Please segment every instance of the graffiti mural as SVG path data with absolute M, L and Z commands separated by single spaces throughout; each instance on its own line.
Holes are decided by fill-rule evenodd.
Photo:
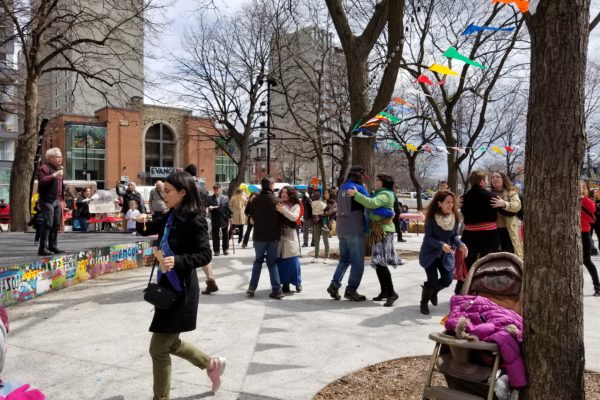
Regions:
M 48 292 L 55 291 L 109 273 L 136 268 L 141 265 L 151 266 L 153 261 L 152 248 L 153 244 L 152 240 L 143 242 L 122 244 L 82 250 L 78 253 L 40 259 L 33 263 L 6 267 L 0 267 L 0 302 L 5 306 L 28 300 Z

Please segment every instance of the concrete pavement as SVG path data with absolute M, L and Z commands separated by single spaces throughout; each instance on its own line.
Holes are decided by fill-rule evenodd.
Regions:
M 249 299 L 245 295 L 253 259 L 253 249 L 236 249 L 236 255 L 215 257 L 213 262 L 220 291 L 211 296 L 201 296 L 197 329 L 181 336 L 209 353 L 229 358 L 222 388 L 214 399 L 309 399 L 326 384 L 348 373 L 374 363 L 398 357 L 430 354 L 434 346 L 427 338 L 428 332 L 441 330 L 439 321 L 447 311 L 451 290 L 441 291 L 439 307 L 433 307 L 430 317 L 419 314 L 418 303 L 424 272 L 415 259 L 391 273 L 400 299 L 391 309 L 371 301 L 360 303 L 331 300 L 326 291 L 336 264 L 310 264 L 310 257 L 302 258 L 303 293 L 290 295 L 281 301 L 269 299 L 269 278 L 265 267 L 255 298 Z M 147 283 L 149 268 L 142 268 L 108 275 L 8 308 L 11 319 L 7 359 L 2 378 L 6 381 L 29 383 L 45 392 L 48 399 L 133 400 L 152 398 L 151 361 L 147 351 L 150 335 L 148 327 L 152 317 L 152 307 L 142 300 L 142 290 Z M 206 373 L 173 356 L 172 400 L 190 400 L 212 397 Z M 587 368 L 600 371 L 600 298 L 594 298 L 589 276 L 585 270 L 585 335 Z M 360 292 L 371 298 L 380 292 L 376 277 L 372 268 L 366 268 Z M 398 244 L 397 248 L 418 251 L 422 236 L 407 235 L 408 243 Z M 338 247 L 334 238 L 332 247 Z

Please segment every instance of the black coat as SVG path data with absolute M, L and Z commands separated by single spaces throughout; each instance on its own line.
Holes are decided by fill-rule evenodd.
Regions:
M 470 224 L 493 223 L 497 222 L 497 209 L 492 207 L 491 202 L 491 198 L 499 197 L 497 193 L 485 189 L 478 185 L 472 188 L 463 195 L 463 205 L 461 209 L 464 219 L 466 225 Z M 464 230 L 462 237 L 462 241 L 468 246 L 470 251 L 481 250 L 485 250 L 496 251 L 499 247 L 499 236 L 497 230 L 483 231 L 472 231 Z
M 175 256 L 175 263 L 174 268 L 182 285 L 183 291 L 169 310 L 162 310 L 156 309 L 149 331 L 156 333 L 176 333 L 195 330 L 196 324 L 199 296 L 199 287 L 196 269 L 209 264 L 212 258 L 212 254 L 209 243 L 208 226 L 206 219 L 200 215 L 193 215 L 187 218 L 176 213 L 173 222 L 169 236 L 169 245 Z M 146 223 L 146 231 L 143 230 L 143 224 L 137 223 L 137 232 L 144 236 L 159 234 L 159 244 L 163 234 L 165 225 L 169 216 L 173 211 L 160 216 Z M 167 277 L 163 275 L 159 284 L 173 289 Z
M 282 214 L 276 210 L 276 205 L 282 201 L 274 195 L 272 191 L 268 190 L 262 190 L 252 201 L 248 203 L 245 209 L 245 214 L 253 219 L 254 224 L 253 241 L 276 241 L 280 240 L 281 234 Z
M 229 221 L 232 217 L 232 213 L 229 204 L 229 200 L 227 196 L 221 194 L 218 200 L 215 195 L 210 196 L 208 200 L 208 206 L 218 206 L 218 208 L 213 209 L 210 211 L 211 219 L 211 224 L 213 229 L 218 228 L 224 228 L 229 226 Z
M 126 191 L 121 191 L 117 187 L 117 195 L 122 196 L 123 200 L 121 212 L 125 215 L 129 209 L 129 202 L 133 200 L 137 202 L 139 213 L 145 213 L 146 211 L 143 198 L 141 194 L 137 191 L 132 192 Z

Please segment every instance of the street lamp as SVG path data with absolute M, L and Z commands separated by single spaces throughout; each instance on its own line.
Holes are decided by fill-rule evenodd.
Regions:
M 271 94 L 270 96 L 271 90 L 271 86 L 277 86 L 277 82 L 274 78 L 267 76 L 262 75 L 259 79 L 259 84 L 262 85 L 266 80 L 267 84 L 267 175 L 271 176 L 270 175 L 271 171 L 270 170 L 270 162 L 271 148 L 270 144 L 271 136 Z

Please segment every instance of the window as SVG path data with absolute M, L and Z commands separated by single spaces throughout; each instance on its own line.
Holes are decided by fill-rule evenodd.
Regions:
M 9 198 L 10 176 L 10 168 L 0 168 L 0 198 L 4 198 L 7 202 L 9 202 Z
M 11 139 L 8 139 L 0 138 L 0 161 L 14 161 L 15 145 L 15 140 Z
M 86 125 L 74 125 L 67 126 L 66 132 L 66 152 L 68 161 L 67 166 L 67 175 L 68 179 L 73 179 L 92 180 L 97 182 L 99 188 L 105 188 L 105 172 L 106 168 L 105 155 L 105 149 L 106 127 L 102 126 Z
M 147 130 L 145 138 L 145 156 L 146 172 L 149 177 L 150 175 L 150 167 L 174 167 L 176 145 L 175 136 L 171 129 L 162 123 L 154 124 Z

